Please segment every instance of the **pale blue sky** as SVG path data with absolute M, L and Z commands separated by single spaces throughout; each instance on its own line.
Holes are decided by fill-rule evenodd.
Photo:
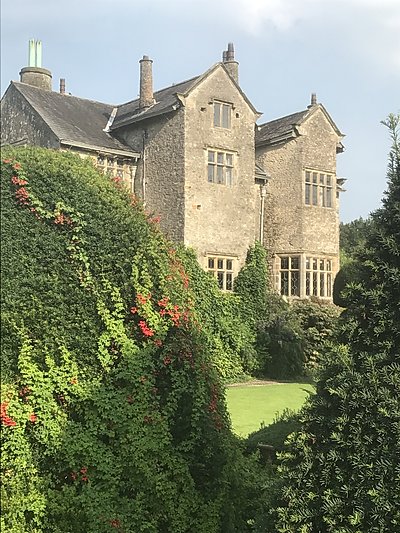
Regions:
M 19 70 L 28 63 L 28 42 L 31 37 L 43 42 L 43 65 L 53 73 L 53 88 L 57 91 L 60 77 L 66 78 L 67 91 L 77 96 L 117 104 L 136 98 L 138 91 L 139 60 L 145 53 L 153 59 L 154 85 L 155 90 L 200 74 L 220 59 L 228 42 L 234 42 L 242 88 L 258 110 L 263 113 L 260 123 L 304 109 L 309 103 L 310 93 L 314 91 L 344 135 L 345 152 L 338 156 L 338 175 L 348 179 L 341 201 L 341 220 L 345 222 L 367 215 L 379 206 L 386 183 L 387 154 L 390 146 L 387 130 L 379 123 L 391 112 L 400 111 L 400 0 L 150 0 L 70 0 L 62 2 L 54 0 L 1 0 L 1 94 L 7 88 L 9 80 L 19 80 Z

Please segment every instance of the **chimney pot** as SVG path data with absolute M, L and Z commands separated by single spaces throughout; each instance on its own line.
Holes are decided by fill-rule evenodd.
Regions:
M 316 105 L 317 103 L 317 97 L 316 93 L 312 93 L 311 96 L 311 105 Z
M 50 71 L 42 67 L 42 43 L 32 38 L 29 42 L 29 66 L 22 68 L 20 72 L 20 82 L 45 90 L 52 91 L 52 76 Z
M 223 62 L 230 75 L 237 83 L 239 82 L 238 67 L 238 63 L 235 59 L 234 47 L 233 43 L 228 43 L 228 49 L 223 52 Z
M 65 78 L 60 78 L 60 94 L 65 94 Z
M 227 56 L 227 61 L 234 61 L 234 47 L 233 43 L 228 43 Z

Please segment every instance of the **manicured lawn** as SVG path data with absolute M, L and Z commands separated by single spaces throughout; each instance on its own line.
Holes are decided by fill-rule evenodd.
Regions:
M 227 405 L 231 417 L 233 429 L 236 434 L 240 436 L 245 437 L 250 433 L 259 429 L 262 423 L 266 425 L 270 424 L 273 420 L 278 411 L 280 414 L 286 408 L 294 410 L 298 410 L 302 405 L 308 395 L 308 391 L 313 391 L 313 385 L 297 383 L 285 383 L 279 384 L 237 386 L 231 387 L 228 386 L 226 390 Z

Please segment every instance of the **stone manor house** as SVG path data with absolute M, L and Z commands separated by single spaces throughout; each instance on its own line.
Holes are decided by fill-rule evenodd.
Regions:
M 51 71 L 41 67 L 41 42 L 30 41 L 29 66 L 21 69 L 19 82 L 11 82 L 1 101 L 1 145 L 37 145 L 53 149 L 68 150 L 90 157 L 105 174 L 122 178 L 130 189 L 144 201 L 146 209 L 160 216 L 160 227 L 170 239 L 194 248 L 201 265 L 217 278 L 221 290 L 232 290 L 233 279 L 244 263 L 249 246 L 259 239 L 268 250 L 271 262 L 273 281 L 277 291 L 288 298 L 315 297 L 331 301 L 334 278 L 339 269 L 339 196 L 345 179 L 336 177 L 336 155 L 343 150 L 342 134 L 324 107 L 312 95 L 310 104 L 302 111 L 265 123 L 256 124 L 260 116 L 239 85 L 238 66 L 231 42 L 221 60 L 201 75 L 157 91 L 153 91 L 152 60 L 145 56 L 140 60 L 139 98 L 117 106 L 68 95 L 65 91 L 65 80 L 60 80 L 60 92 L 53 91 Z

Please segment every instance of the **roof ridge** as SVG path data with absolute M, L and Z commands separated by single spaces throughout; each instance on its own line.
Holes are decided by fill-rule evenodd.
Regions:
M 11 81 L 11 84 L 14 84 L 17 88 L 21 86 L 24 88 L 27 87 L 30 89 L 36 90 L 41 92 L 45 92 L 48 94 L 56 95 L 61 98 L 65 97 L 68 98 L 73 98 L 87 102 L 95 103 L 107 106 L 114 107 L 118 107 L 118 105 L 104 102 L 97 100 L 82 97 L 66 93 L 62 94 L 56 91 L 48 91 L 35 86 L 20 82 L 15 81 Z
M 292 113 L 289 114 L 281 117 L 276 118 L 258 125 L 260 128 L 268 124 L 273 124 L 271 123 L 276 122 L 287 119 L 292 116 L 296 115 L 305 114 L 310 111 L 308 110 L 310 109 L 306 109 L 304 110 Z

